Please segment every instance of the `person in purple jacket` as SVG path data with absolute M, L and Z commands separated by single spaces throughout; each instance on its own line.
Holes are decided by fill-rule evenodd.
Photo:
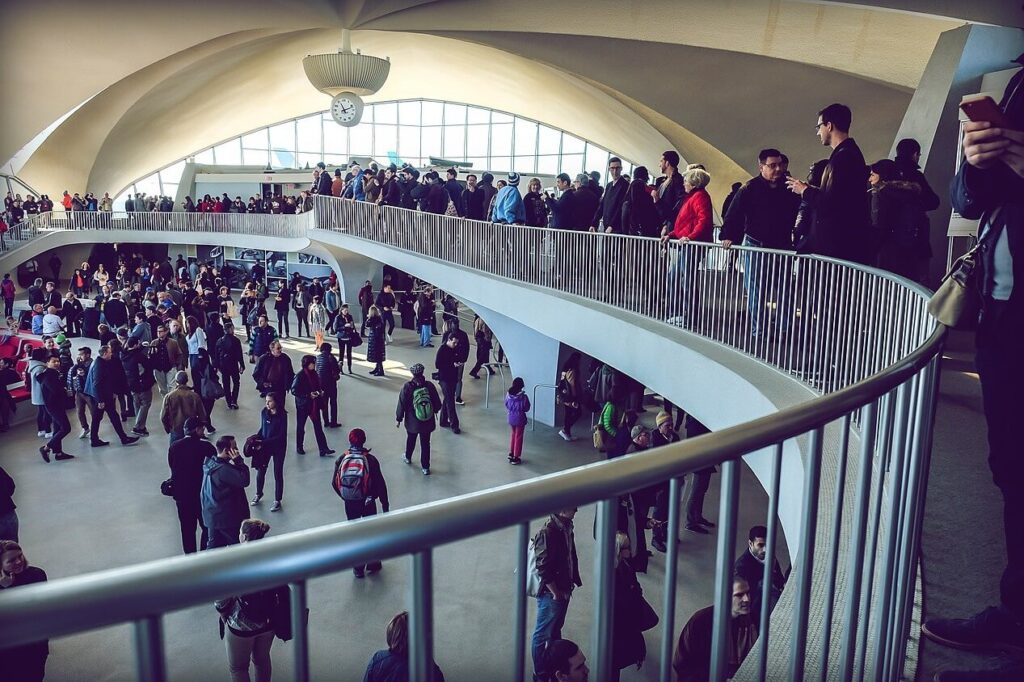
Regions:
M 528 421 L 527 414 L 531 407 L 529 398 L 524 389 L 524 382 L 522 378 L 516 377 L 509 388 L 505 401 L 505 406 L 508 413 L 508 421 L 511 428 L 511 439 L 508 460 L 510 464 L 517 465 L 521 463 L 522 450 L 525 428 Z

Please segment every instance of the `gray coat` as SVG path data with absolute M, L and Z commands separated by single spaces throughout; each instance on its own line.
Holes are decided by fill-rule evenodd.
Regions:
M 239 528 L 242 521 L 249 517 L 249 507 L 245 490 L 250 482 L 250 469 L 240 460 L 235 464 L 230 464 L 228 460 L 210 456 L 203 464 L 204 473 L 201 490 L 202 518 L 207 528 Z

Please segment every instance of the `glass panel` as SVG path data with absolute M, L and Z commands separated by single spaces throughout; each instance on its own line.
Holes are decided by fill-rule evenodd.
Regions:
M 610 156 L 607 151 L 595 145 L 587 143 L 587 146 L 585 167 L 587 171 L 597 171 L 601 174 L 602 180 L 602 184 L 606 182 L 608 160 Z
M 543 125 L 539 125 L 539 132 L 538 153 L 543 155 L 546 154 L 558 154 L 560 151 L 561 135 L 561 131 Z
M 490 169 L 496 173 L 506 173 L 512 170 L 512 161 L 511 157 L 505 156 L 491 158 Z
M 478 176 L 481 170 L 487 169 L 487 161 L 486 157 L 468 157 L 466 160 L 467 163 L 472 164 L 472 172 Z
M 580 154 L 584 153 L 585 144 L 583 140 L 570 134 L 566 133 L 563 135 L 562 148 L 562 154 Z
M 531 156 L 518 156 L 514 157 L 514 169 L 517 173 L 524 174 L 532 174 L 535 172 L 536 156 L 529 155 Z
M 492 157 L 497 156 L 510 156 L 512 152 L 512 135 L 513 127 L 511 123 L 504 123 L 491 125 L 491 141 L 490 154 Z
M 273 149 L 270 154 L 271 158 L 271 166 L 275 168 L 293 168 L 297 167 L 295 153 L 291 151 L 280 149 Z
M 471 106 L 468 109 L 468 124 L 490 124 L 490 110 Z
M 517 118 L 514 125 L 515 135 L 515 155 L 536 155 L 537 127 L 536 123 Z
M 555 155 L 537 156 L 537 173 L 552 176 L 556 175 L 561 171 L 559 167 L 559 156 Z
M 267 129 L 262 129 L 242 136 L 242 147 L 248 149 L 267 149 L 268 147 Z
M 369 104 L 365 105 L 363 114 L 360 121 L 362 123 L 372 123 L 375 121 L 374 114 L 376 108 L 376 104 Z
M 421 105 L 421 101 L 412 101 L 402 102 L 398 104 L 399 116 L 399 123 L 403 125 L 410 125 L 419 126 L 421 121 L 420 113 Z
M 243 152 L 243 161 L 245 165 L 261 166 L 261 168 L 265 168 L 268 164 L 269 160 L 269 155 L 267 149 L 259 150 L 245 149 Z
M 512 115 L 496 111 L 491 111 L 491 120 L 492 124 L 497 123 L 513 123 L 513 117 Z
M 241 149 L 239 140 L 236 139 L 217 146 L 214 149 L 218 165 L 240 165 L 242 161 Z
M 287 122 L 272 126 L 269 130 L 270 138 L 270 147 L 279 150 L 295 151 L 295 130 L 294 121 Z
M 398 127 L 398 150 L 399 155 L 403 160 L 411 163 L 410 158 L 420 156 L 420 127 L 402 125 Z
M 323 129 L 324 143 L 324 154 L 348 155 L 348 145 L 347 138 L 349 129 L 340 126 L 332 120 L 324 123 Z
M 465 157 L 466 130 L 466 126 L 462 125 L 452 126 L 447 124 L 444 129 L 443 155 L 445 159 L 460 160 Z
M 563 154 L 561 158 L 560 172 L 568 173 L 574 180 L 576 175 L 582 172 L 583 168 L 583 154 Z
M 176 198 L 179 185 L 175 183 L 163 183 L 163 195 L 170 197 L 173 201 Z
M 312 169 L 321 159 L 321 155 L 318 153 L 299 153 L 297 156 L 298 167 L 305 169 L 306 168 Z M 340 156 L 336 158 L 343 159 Z
M 131 193 L 132 195 L 132 190 L 130 186 L 123 193 L 116 196 L 113 200 L 113 211 L 118 212 L 123 212 L 125 207 L 126 200 Z
M 466 105 L 448 103 L 444 103 L 444 125 L 452 125 L 461 124 L 466 122 Z
M 323 158 L 324 163 L 329 166 L 347 167 L 348 161 L 347 155 L 335 154 L 325 154 Z M 314 162 L 311 166 L 316 164 Z
M 156 173 L 135 183 L 137 193 L 145 193 L 146 195 L 157 196 L 161 195 L 159 181 Z
M 421 156 L 426 157 L 433 156 L 438 157 L 442 156 L 441 141 L 441 126 L 434 126 L 432 127 L 424 127 L 421 129 L 422 137 Z
M 203 151 L 196 154 L 194 158 L 196 163 L 202 164 L 213 165 L 215 162 L 212 148 Z
M 427 101 L 422 101 L 422 125 L 426 126 L 442 124 L 443 106 L 441 102 Z
M 360 124 L 350 129 L 350 146 L 349 153 L 353 156 L 368 156 L 372 154 L 372 125 Z
M 378 103 L 373 105 L 374 111 L 374 123 L 398 124 L 398 104 L 393 103 Z
M 488 138 L 489 126 L 479 125 L 471 125 L 467 127 L 467 156 L 486 156 L 488 152 Z
M 393 125 L 385 125 L 377 123 L 374 128 L 373 156 L 381 162 L 388 163 L 388 153 L 397 153 L 397 126 Z
M 180 179 L 185 167 L 185 162 L 182 160 L 160 171 L 161 180 L 165 183 L 171 183 L 176 184 L 180 182 Z
M 323 125 L 321 116 L 316 116 L 308 117 L 297 121 L 298 150 L 301 151 L 315 153 L 319 154 L 321 152 L 322 138 L 322 129 Z

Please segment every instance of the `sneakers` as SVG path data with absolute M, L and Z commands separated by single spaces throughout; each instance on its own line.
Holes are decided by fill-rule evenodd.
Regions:
M 409 464 L 411 464 L 411 460 L 410 456 L 403 455 L 403 462 L 408 465 Z
M 360 579 L 364 578 L 365 576 L 364 568 L 360 567 L 358 568 L 354 568 L 353 570 L 355 578 Z
M 697 534 L 709 535 L 709 531 L 701 525 L 697 524 L 687 524 L 685 527 L 686 530 Z
M 574 440 L 573 437 L 566 433 L 564 429 L 563 429 L 558 432 L 558 434 L 564 441 L 570 442 Z
M 382 563 L 378 561 L 370 563 L 366 565 L 366 572 L 370 574 L 376 573 L 382 570 Z
M 702 517 L 696 522 L 703 526 L 709 527 L 710 528 L 714 528 L 716 524 Z
M 452 433 L 457 435 L 461 433 L 461 429 L 457 426 L 455 426 L 450 429 Z
M 1024 626 L 1001 607 L 989 607 L 972 617 L 964 619 L 929 619 L 922 626 L 922 634 L 940 644 L 955 648 L 978 651 L 1000 651 L 1013 654 L 1024 654 Z
M 89 437 L 89 429 L 87 428 L 83 428 L 80 433 L 78 437 L 80 439 L 84 439 L 88 437 Z
M 270 510 L 272 512 L 278 512 L 282 509 L 282 505 L 280 500 L 276 500 L 272 506 Z
M 43 438 L 46 434 L 46 432 L 42 430 L 38 430 L 40 431 L 37 431 L 37 437 Z
M 149 436 L 149 432 L 145 429 L 132 428 L 131 432 L 141 437 Z
M 93 447 L 102 447 L 110 445 L 110 443 L 106 441 L 100 440 L 94 440 L 96 441 L 91 441 L 90 445 Z
M 664 540 L 660 538 L 654 538 L 651 544 L 653 548 L 662 553 L 667 553 L 667 546 Z
M 464 406 L 466 403 L 460 398 L 456 398 L 455 400 L 455 404 L 457 405 Z
M 74 459 L 74 456 L 63 452 L 60 452 L 55 455 L 55 459 L 58 461 L 64 461 Z
M 423 475 L 426 476 L 430 475 L 430 471 L 429 468 L 422 468 L 421 470 Z
M 513 465 L 519 465 L 523 462 L 522 461 L 521 459 L 510 459 L 509 462 Z
M 138 436 L 129 436 L 121 440 L 122 446 L 131 446 L 136 444 L 140 439 Z
M 255 494 L 251 501 L 251 506 L 257 506 L 260 502 L 263 495 L 262 493 Z
M 300 447 L 296 449 L 297 454 L 300 455 L 305 455 L 306 453 L 304 449 Z
M 50 463 L 50 450 L 48 446 L 44 445 L 38 448 L 42 458 L 46 463 Z

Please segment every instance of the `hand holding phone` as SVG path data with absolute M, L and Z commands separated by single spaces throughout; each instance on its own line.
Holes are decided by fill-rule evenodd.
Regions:
M 1008 118 L 995 101 L 990 96 L 982 96 L 966 99 L 960 104 L 960 108 L 972 122 L 990 122 L 994 127 L 1003 128 L 1014 128 Z

